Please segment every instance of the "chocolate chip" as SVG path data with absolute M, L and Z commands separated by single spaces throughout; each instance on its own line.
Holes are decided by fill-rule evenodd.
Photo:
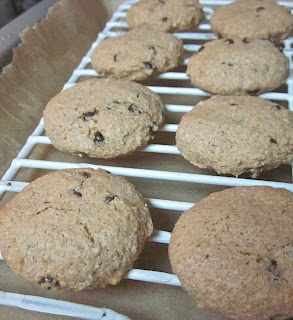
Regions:
M 235 103 L 231 103 L 231 106 L 237 106 L 239 105 Z
M 134 113 L 133 104 L 131 104 L 128 108 L 129 111 Z
M 274 43 L 275 47 L 279 49 L 280 52 L 283 52 L 284 46 L 285 48 L 284 43 Z
M 43 283 L 53 284 L 55 286 L 59 286 L 59 284 L 58 280 L 57 280 L 50 276 L 44 276 L 46 277 L 42 277 L 39 282 L 39 284 L 45 284 Z
M 82 172 L 81 174 L 87 179 L 91 177 L 91 174 L 87 172 Z
M 82 194 L 74 189 L 73 190 L 73 194 L 77 196 L 78 197 L 82 197 Z
M 273 106 L 276 107 L 279 111 L 282 107 L 280 105 L 276 104 Z
M 250 42 L 249 39 L 250 38 L 245 38 L 241 41 L 243 41 L 243 43 L 248 44 Z
M 231 39 L 226 39 L 225 42 L 226 44 L 230 45 L 234 43 L 235 42 Z
M 128 108 L 129 111 L 135 114 L 141 114 L 141 112 L 137 107 L 135 104 L 131 104 Z
M 228 66 L 232 67 L 233 65 L 234 64 L 228 63 Z
M 97 142 L 103 142 L 104 140 L 104 139 L 103 135 L 99 132 L 97 131 L 94 135 L 94 140 L 92 141 Z
M 197 53 L 201 52 L 203 49 L 204 51 L 204 48 L 206 47 L 202 46 L 198 49 Z
M 162 20 L 160 21 L 164 22 L 168 21 L 168 17 L 164 17 L 160 19 Z
M 82 118 L 84 121 L 88 121 L 89 120 L 95 115 L 98 113 L 96 109 L 93 109 L 95 110 L 89 112 L 83 113 Z
M 117 195 L 107 195 L 104 200 L 105 203 L 107 204 L 113 200 L 114 200 L 115 197 L 117 197 Z
M 277 264 L 276 260 L 270 259 L 268 258 L 267 266 L 267 270 L 272 274 L 274 280 L 280 280 L 280 272 L 277 266 Z
M 154 134 L 153 128 L 154 130 L 154 125 L 148 125 L 149 130 L 150 134 Z
M 11 186 L 11 182 L 9 182 L 5 185 L 7 186 Z
M 144 67 L 147 69 L 153 69 L 153 65 L 151 63 L 147 62 L 143 62 Z
M 265 8 L 263 7 L 260 7 L 256 8 L 256 11 L 259 12 L 263 10 L 265 10 Z
M 270 137 L 270 142 L 274 144 L 277 144 L 277 141 L 275 139 L 271 138 Z
M 256 90 L 247 90 L 247 93 L 250 95 L 254 95 L 258 93 L 259 91 L 259 89 L 254 89 Z
M 119 55 L 116 54 L 113 56 L 114 62 L 117 62 L 117 56 Z
M 139 92 L 137 95 L 137 98 L 139 98 L 140 94 Z

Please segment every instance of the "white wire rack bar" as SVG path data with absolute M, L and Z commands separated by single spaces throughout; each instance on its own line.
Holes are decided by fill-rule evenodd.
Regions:
M 6 179 L 1 182 L 11 181 L 20 168 L 31 168 L 53 170 L 57 170 L 73 168 L 85 168 L 89 167 L 95 169 L 100 168 L 109 171 L 114 174 L 129 177 L 134 177 L 148 179 L 154 179 L 171 181 L 195 183 L 201 184 L 216 185 L 231 187 L 240 186 L 250 186 L 254 185 L 265 186 L 271 186 L 277 188 L 285 188 L 293 192 L 293 183 L 288 183 L 280 182 L 249 179 L 229 177 L 197 174 L 176 172 L 145 169 L 110 166 L 88 164 L 86 163 L 71 163 L 41 160 L 23 159 L 13 159 L 12 164 L 14 169 L 6 173 Z M 0 194 L 6 191 L 6 184 L 0 184 Z M 11 173 L 11 179 L 9 176 Z
M 25 295 L 21 294 L 11 293 L 0 291 L 0 304 L 8 306 L 16 307 L 28 310 L 57 315 L 62 315 L 77 318 L 89 320 L 115 320 L 113 319 L 122 320 L 131 320 L 127 317 L 119 314 L 111 310 L 103 308 L 98 308 L 90 306 L 64 301 L 40 297 Z
M 71 168 L 82 168 L 86 167 L 101 168 L 122 176 L 146 179 L 155 179 L 179 182 L 216 185 L 229 187 L 238 186 L 267 185 L 277 188 L 285 188 L 293 192 L 293 184 L 274 181 L 268 181 L 209 175 L 204 175 L 179 172 L 173 172 L 145 169 L 94 165 L 83 163 L 73 163 L 28 159 L 35 147 L 40 144 L 51 145 L 50 139 L 44 135 L 44 123 L 42 118 L 39 124 L 4 175 L 0 183 L 0 198 L 7 192 L 20 192 L 28 183 L 14 180 L 20 169 L 25 168 L 56 170 Z M 104 319 L 126 320 L 128 318 L 107 309 L 103 309 L 57 300 L 9 293 L 0 291 L 0 304 L 23 308 L 24 309 L 91 320 Z M 118 36 L 128 30 L 128 26 L 125 20 L 128 8 L 139 0 L 132 0 L 120 6 L 92 46 L 73 73 L 70 79 L 64 86 L 63 90 L 74 86 L 80 78 L 86 76 L 99 77 L 99 74 L 89 67 L 91 60 L 91 55 L 96 46 L 105 38 Z M 292 75 L 293 37 L 283 41 L 284 45 L 284 52 L 290 59 L 290 75 L 286 82 L 288 92 L 269 92 L 259 96 L 267 99 L 287 102 L 289 107 L 293 112 L 293 79 Z M 162 272 L 137 269 L 133 269 L 124 277 L 127 279 L 143 281 L 176 286 L 181 286 L 178 278 L 174 275 Z M 186 52 L 194 53 L 200 48 L 201 44 L 190 44 L 185 42 L 197 40 L 202 43 L 216 38 L 207 22 L 198 27 L 198 32 L 180 32 L 173 34 L 184 41 L 184 48 Z M 168 86 L 151 86 L 149 88 L 156 93 L 164 95 L 174 95 L 207 97 L 211 94 L 197 88 Z M 150 208 L 177 211 L 186 211 L 195 203 L 149 198 L 144 199 Z M 151 144 L 139 151 L 170 154 L 181 154 L 174 145 Z M 209 20 L 213 12 L 213 7 L 227 4 L 234 1 L 210 0 L 201 0 L 207 20 Z M 149 241 L 168 245 L 171 236 L 170 232 L 156 229 Z M 189 81 L 188 76 L 183 72 L 174 72 L 170 71 L 157 76 L 156 79 L 171 80 Z M 194 107 L 190 105 L 184 105 L 166 104 L 166 110 L 171 113 L 184 113 L 189 111 Z M 168 123 L 160 129 L 164 132 L 176 132 L 178 124 Z M 278 4 L 293 8 L 293 2 L 279 1 Z M 182 63 L 182 67 L 187 65 L 188 57 Z

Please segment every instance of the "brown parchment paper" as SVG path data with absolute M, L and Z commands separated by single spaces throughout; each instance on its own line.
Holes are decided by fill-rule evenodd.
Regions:
M 91 44 L 108 19 L 113 10 L 124 1 L 74 0 L 63 0 L 50 10 L 45 20 L 22 35 L 23 44 L 14 51 L 13 63 L 4 72 L 0 79 L 0 173 L 1 175 L 20 149 L 37 124 L 47 101 L 60 90 Z M 182 319 L 214 320 L 222 318 L 218 315 L 198 309 L 195 302 L 179 287 L 124 280 L 119 285 L 82 292 L 60 291 L 48 291 L 34 284 L 30 284 L 15 276 L 5 262 L 0 262 L 0 290 L 65 300 L 100 307 L 107 307 L 135 319 L 143 320 Z M 128 157 L 111 160 L 83 158 L 59 152 L 51 146 L 38 145 L 30 157 L 36 159 L 117 166 L 206 174 L 215 173 L 195 168 L 179 155 L 169 155 L 138 152 Z M 211 193 L 224 189 L 224 187 L 136 178 L 128 178 L 145 197 L 192 202 L 197 202 Z M 167 272 L 171 272 L 166 245 L 147 243 L 135 267 L 145 269 Z M 0 319 L 37 319 L 70 319 L 63 317 L 31 312 L 18 309 L 0 306 Z M 151 209 L 152 218 L 156 229 L 171 231 L 181 212 Z M 262 179 L 290 182 L 290 166 L 282 166 L 263 175 Z M 161 95 L 164 103 L 196 105 L 198 97 Z M 22 169 L 15 180 L 30 182 L 48 171 L 32 169 Z M 174 133 L 156 133 L 154 143 L 174 143 Z M 167 123 L 177 123 L 182 114 L 167 114 Z M 145 82 L 146 85 L 164 85 L 164 80 L 152 79 Z M 0 204 L 0 210 L 8 200 L 15 195 L 7 193 Z M 174 81 L 173 86 L 186 86 L 186 82 Z
M 91 42 L 97 37 L 98 32 L 102 28 L 110 15 L 103 2 L 98 0 L 62 0 L 49 10 L 47 17 L 41 22 L 23 32 L 21 36 L 22 44 L 13 50 L 13 60 L 0 77 L 0 126 L 1 130 L 0 141 L 0 176 L 6 170 L 10 162 L 16 155 L 25 142 L 28 136 L 34 129 L 42 114 L 42 110 L 50 98 L 60 91 L 63 85 L 68 79 L 82 57 L 88 50 Z

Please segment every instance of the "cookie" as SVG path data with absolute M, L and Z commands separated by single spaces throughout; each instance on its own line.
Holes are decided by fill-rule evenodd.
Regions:
M 290 9 L 279 5 L 273 1 L 238 1 L 216 9 L 211 19 L 211 26 L 216 35 L 225 38 L 231 38 L 235 37 L 242 38 L 248 37 L 255 38 L 263 38 L 278 42 L 279 40 L 287 38 L 291 33 L 293 25 L 293 17 Z
M 132 153 L 139 147 L 145 146 L 164 121 L 164 106 L 159 96 L 144 86 L 130 81 L 124 80 L 92 79 L 80 83 L 60 93 L 49 102 L 44 111 L 44 119 L 46 132 L 55 147 L 62 151 L 72 153 L 85 153 L 91 157 L 104 158 L 111 158 Z
M 201 6 L 197 0 L 142 0 L 135 4 L 129 9 L 126 20 L 131 29 L 146 27 L 151 29 L 165 31 L 165 32 L 184 31 L 195 27 L 203 20 L 204 16 Z
M 243 38 L 242 40 L 236 39 L 225 39 L 215 40 L 207 43 L 194 55 L 189 59 L 187 71 L 193 85 L 214 94 L 231 95 L 257 95 L 278 88 L 287 78 L 289 71 L 289 59 L 276 47 L 269 40 Z
M 176 135 L 176 143 L 183 156 L 194 165 L 201 168 L 212 169 L 221 174 L 231 174 L 235 176 L 248 172 L 255 178 L 264 170 L 268 170 L 277 167 L 282 164 L 293 161 L 293 113 L 287 109 L 273 102 L 256 97 L 246 96 L 213 96 L 207 100 L 199 102 L 193 109 L 182 117 Z
M 107 39 L 101 42 L 95 49 L 92 55 L 92 65 L 94 69 L 104 77 L 120 79 L 123 78 L 135 81 L 146 79 L 156 74 L 161 73 L 176 67 L 180 63 L 183 50 L 183 44 L 181 40 L 172 35 L 167 33 L 143 29 L 139 29 L 128 32 L 121 36 Z
M 281 320 L 287 319 L 293 316 L 293 238 L 292 234 L 293 222 L 293 193 L 284 189 L 276 189 L 269 187 L 253 186 L 255 187 L 236 187 L 212 194 L 181 215 L 173 231 L 169 248 L 169 255 L 173 271 L 179 278 L 183 287 L 194 299 L 199 307 L 208 309 L 218 312 L 229 319 L 248 320 L 266 320 L 270 319 Z
M 0 225 L 1 235 L 0 244 L 3 257 L 16 274 L 31 282 L 38 283 L 42 286 L 55 289 L 66 288 L 77 290 L 95 287 L 104 287 L 109 284 L 113 285 L 119 283 L 125 273 L 130 269 L 142 250 L 145 240 L 151 235 L 153 228 L 149 210 L 145 205 L 142 198 L 133 185 L 123 178 L 100 169 L 81 168 L 57 171 L 47 174 L 31 183 L 11 201 L 6 206 L 0 213 Z

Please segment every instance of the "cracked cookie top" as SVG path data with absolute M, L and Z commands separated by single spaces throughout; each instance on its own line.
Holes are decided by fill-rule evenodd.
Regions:
M 144 28 L 128 32 L 121 36 L 106 39 L 98 45 L 92 55 L 92 62 L 93 68 L 103 76 L 117 79 L 124 78 L 135 81 L 146 79 L 153 75 L 172 69 L 178 65 L 180 61 L 183 49 L 183 44 L 181 40 L 170 34 L 158 31 L 150 30 Z
M 109 284 L 117 284 L 131 267 L 143 248 L 145 240 L 151 235 L 153 228 L 149 210 L 145 205 L 142 198 L 133 185 L 123 178 L 100 169 L 81 168 L 56 171 L 45 175 L 31 183 L 12 200 L 5 207 L 0 213 L 0 226 L 1 234 L 0 245 L 3 257 L 16 274 L 31 282 L 35 282 L 45 287 L 54 289 L 65 288 L 80 290 L 97 286 L 104 287 Z
M 194 298 L 198 306 L 218 312 L 227 318 L 243 320 L 250 319 L 261 320 L 270 319 L 283 320 L 292 317 L 293 313 L 292 295 L 293 281 L 293 195 L 289 190 L 257 186 L 232 188 L 212 194 L 181 215 L 173 231 L 169 248 L 169 255 L 173 270 L 178 276 L 184 289 Z
M 79 83 L 73 87 L 62 92 L 50 100 L 44 111 L 44 119 L 46 132 L 55 147 L 60 150 L 71 153 L 85 153 L 91 157 L 104 158 L 112 158 L 129 154 L 135 151 L 138 147 L 145 146 L 164 121 L 164 106 L 159 96 L 144 86 L 127 80 L 91 79 L 83 82 Z

